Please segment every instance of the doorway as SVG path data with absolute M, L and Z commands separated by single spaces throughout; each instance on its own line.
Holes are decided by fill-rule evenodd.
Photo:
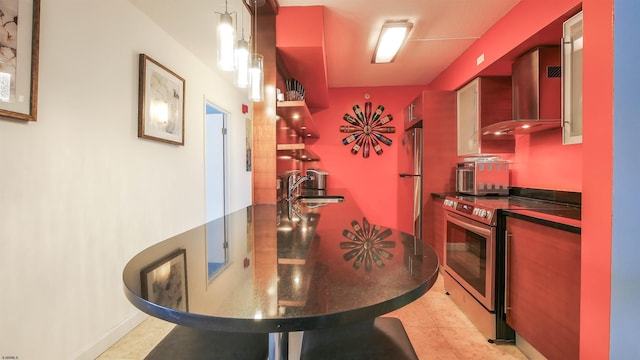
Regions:
M 226 235 L 227 231 L 224 217 L 227 211 L 226 206 L 226 126 L 228 114 L 207 100 L 205 104 L 205 198 L 206 229 L 207 249 L 208 277 L 211 278 L 224 267 L 228 260 Z

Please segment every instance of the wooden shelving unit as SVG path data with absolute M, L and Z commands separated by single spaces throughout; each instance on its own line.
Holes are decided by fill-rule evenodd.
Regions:
M 276 112 L 279 116 L 282 123 L 279 127 L 278 131 L 287 134 L 278 137 L 278 142 L 276 146 L 278 159 L 292 159 L 300 161 L 318 161 L 319 157 L 315 154 L 307 149 L 304 142 L 308 139 L 314 139 L 318 138 L 318 133 L 313 123 L 313 119 L 305 101 L 283 101 L 277 103 L 277 107 Z M 296 138 L 295 142 L 289 142 L 289 138 Z
M 294 130 L 297 134 L 303 138 L 318 138 L 318 132 L 314 125 L 312 116 L 304 100 L 300 101 L 287 101 L 277 102 L 276 112 L 285 122 L 289 128 Z
M 304 144 L 294 144 L 297 145 L 301 145 L 301 148 L 295 149 L 286 149 L 281 147 L 289 147 L 288 144 L 279 144 L 277 150 L 277 154 L 278 158 L 283 159 L 291 159 L 306 162 L 319 161 L 319 157 L 314 153 L 304 148 Z

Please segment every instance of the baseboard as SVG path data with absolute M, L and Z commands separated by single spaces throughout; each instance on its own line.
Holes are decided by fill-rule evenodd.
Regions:
M 528 359 L 533 360 L 547 360 L 547 358 L 539 352 L 529 343 L 522 337 L 518 334 L 516 334 L 516 346 Z
M 94 360 L 101 354 L 108 349 L 123 337 L 137 326 L 149 316 L 142 312 L 137 311 L 135 315 L 119 324 L 103 336 L 100 340 L 81 351 L 78 355 L 72 358 L 79 360 Z

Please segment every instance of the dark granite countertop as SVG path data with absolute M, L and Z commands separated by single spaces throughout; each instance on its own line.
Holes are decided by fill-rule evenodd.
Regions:
M 324 204 L 280 201 L 277 205 L 257 205 L 240 210 L 151 246 L 133 257 L 124 268 L 123 275 L 126 296 L 136 307 L 149 314 L 178 324 L 212 330 L 243 332 L 283 332 L 335 326 L 371 319 L 404 306 L 424 294 L 437 279 L 438 259 L 433 249 L 415 237 L 367 220 L 366 215 L 346 192 L 336 191 L 329 195 L 344 195 L 344 202 Z M 167 276 L 181 274 L 167 267 L 154 272 L 156 280 L 151 277 L 147 286 L 150 293 L 156 289 L 157 294 L 144 298 L 140 272 L 179 249 L 184 249 L 186 254 L 186 283 L 167 281 Z M 213 229 L 221 227 L 227 223 L 227 238 L 223 241 L 215 237 Z M 213 259 L 219 259 L 216 272 L 211 270 Z M 162 301 L 173 297 L 173 301 Z M 302 195 L 314 196 L 307 192 Z
M 572 192 L 523 188 L 515 187 L 510 189 L 510 197 L 520 199 L 528 199 L 538 204 L 543 204 L 543 206 L 533 206 L 530 208 L 506 209 L 501 211 L 504 215 L 518 217 L 526 220 L 536 222 L 548 226 L 559 228 L 573 232 L 580 233 L 581 229 L 581 193 Z M 441 193 L 432 193 L 431 197 L 441 199 L 461 195 L 457 192 L 445 192 Z
M 581 233 L 581 213 L 580 208 L 570 209 L 564 209 L 558 208 L 560 209 L 513 209 L 502 211 L 505 215 L 522 219 L 528 221 L 551 227 L 576 233 Z

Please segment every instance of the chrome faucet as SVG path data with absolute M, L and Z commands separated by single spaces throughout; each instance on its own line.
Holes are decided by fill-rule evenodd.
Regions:
M 299 187 L 302 182 L 312 180 L 313 178 L 312 176 L 308 175 L 303 176 L 294 181 L 295 177 L 300 174 L 298 173 L 300 172 L 294 172 L 288 176 L 288 182 L 287 180 L 288 187 L 287 200 L 292 200 L 294 191 Z

